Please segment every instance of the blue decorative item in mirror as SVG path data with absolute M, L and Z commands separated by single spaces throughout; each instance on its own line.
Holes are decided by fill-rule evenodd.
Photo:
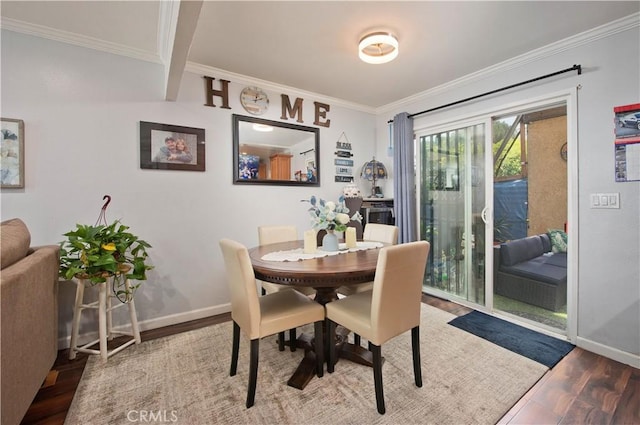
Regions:
M 238 174 L 239 179 L 245 180 L 258 179 L 258 174 L 260 157 L 255 155 L 250 155 L 242 154 L 239 155 Z

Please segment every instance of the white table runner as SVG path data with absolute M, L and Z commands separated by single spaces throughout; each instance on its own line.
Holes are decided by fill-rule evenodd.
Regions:
M 264 255 L 261 259 L 265 261 L 277 261 L 281 262 L 288 261 L 298 261 L 308 259 L 319 258 L 329 256 L 342 254 L 350 252 L 354 252 L 363 250 L 374 249 L 383 247 L 383 244 L 379 242 L 365 241 L 358 241 L 356 248 L 347 248 L 345 243 L 339 243 L 339 250 L 334 252 L 324 251 L 319 248 L 315 253 L 310 254 L 304 253 L 303 248 L 299 248 L 291 250 L 272 252 Z

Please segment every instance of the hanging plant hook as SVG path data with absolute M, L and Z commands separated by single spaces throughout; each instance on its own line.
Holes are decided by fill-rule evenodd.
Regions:
M 106 209 L 109 204 L 111 201 L 111 196 L 109 195 L 103 195 L 103 200 L 107 199 L 106 200 L 106 201 L 102 207 L 98 218 L 96 222 L 96 226 L 97 225 L 101 223 L 105 225 L 106 226 L 107 225 L 106 216 Z
M 106 201 L 102 207 L 102 210 L 106 210 L 107 207 L 111 201 L 111 196 L 109 195 L 104 195 L 103 200 L 106 199 Z

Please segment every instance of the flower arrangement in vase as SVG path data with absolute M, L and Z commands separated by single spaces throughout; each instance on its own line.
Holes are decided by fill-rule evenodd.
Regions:
M 362 217 L 357 210 L 352 216 L 349 216 L 349 209 L 346 207 L 343 194 L 341 195 L 336 203 L 332 201 L 326 201 L 313 196 L 307 201 L 312 205 L 308 210 L 311 217 L 312 228 L 317 231 L 324 230 L 328 231 L 323 240 L 323 250 L 328 251 L 338 251 L 337 235 L 333 232 L 345 232 L 347 225 L 351 220 L 360 222 Z

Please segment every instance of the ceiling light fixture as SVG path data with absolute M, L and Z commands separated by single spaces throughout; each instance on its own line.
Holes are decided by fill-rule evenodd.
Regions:
M 256 123 L 253 124 L 253 128 L 255 131 L 264 132 L 269 132 L 273 131 L 273 127 L 268 125 Z
M 376 32 L 368 34 L 361 39 L 359 43 L 359 56 L 362 61 L 373 64 L 380 64 L 390 62 L 398 56 L 398 41 L 395 36 L 390 33 L 384 32 Z

